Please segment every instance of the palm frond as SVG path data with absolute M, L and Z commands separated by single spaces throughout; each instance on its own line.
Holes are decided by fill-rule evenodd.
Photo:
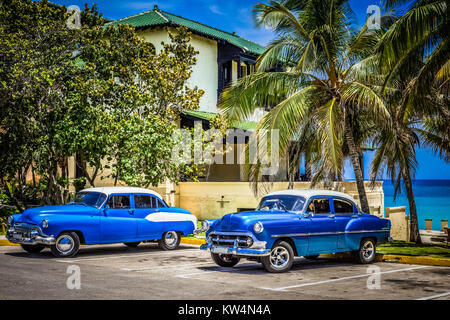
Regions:
M 282 2 L 270 1 L 269 4 L 265 4 L 261 3 L 255 5 L 253 10 L 254 16 L 258 26 L 264 26 L 272 28 L 276 32 L 285 32 L 287 28 L 289 30 L 294 30 L 300 37 L 309 38 L 309 34 L 304 28 L 294 14 L 290 9 L 285 6 Z
M 389 121 L 389 113 L 382 100 L 375 91 L 365 84 L 354 81 L 345 85 L 342 92 L 342 96 L 343 100 L 347 103 L 356 103 L 357 105 L 364 106 L 369 113 L 376 119 L 378 119 L 380 123 L 384 121 Z
M 260 132 L 265 129 L 268 133 L 271 130 L 279 130 L 279 146 L 280 154 L 284 154 L 286 151 L 289 144 L 293 137 L 298 131 L 299 124 L 308 111 L 320 103 L 320 99 L 315 98 L 318 96 L 324 95 L 324 88 L 316 85 L 311 85 L 299 90 L 284 100 L 267 113 L 258 124 L 256 131 Z
M 219 105 L 222 113 L 231 121 L 240 121 L 245 120 L 254 113 L 255 109 L 266 107 L 277 104 L 286 97 L 290 95 L 303 85 L 309 82 L 301 74 L 290 72 L 257 72 L 240 79 L 225 90 L 222 94 Z

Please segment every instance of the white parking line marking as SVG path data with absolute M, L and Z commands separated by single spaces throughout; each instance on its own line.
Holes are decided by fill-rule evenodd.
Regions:
M 424 297 L 423 297 L 415 300 L 429 300 L 450 295 L 450 292 L 445 292 L 447 293 L 444 293 L 432 296 Z
M 121 268 L 121 270 L 126 271 L 133 271 L 137 272 L 141 271 L 154 270 L 170 268 L 178 268 L 194 266 L 203 265 L 211 265 L 211 263 L 209 262 L 205 262 L 201 263 L 185 264 L 178 265 L 166 266 L 157 266 L 144 268 L 134 269 L 125 268 Z
M 358 275 L 339 278 L 335 279 L 331 279 L 322 281 L 307 283 L 302 284 L 283 287 L 275 288 L 269 288 L 265 287 L 260 289 L 262 289 L 274 291 L 288 291 L 288 289 L 298 288 L 308 286 L 318 285 L 326 283 L 334 282 L 339 281 L 351 279 L 366 277 L 376 274 L 385 274 L 397 272 L 407 271 L 419 269 L 428 268 L 432 266 L 419 266 L 415 267 L 405 268 L 393 270 L 376 273 L 369 273 Z
M 125 258 L 129 257 L 131 258 L 138 257 L 151 256 L 158 255 L 162 256 L 162 255 L 178 253 L 179 254 L 186 252 L 197 252 L 197 250 L 193 249 L 186 249 L 188 250 L 165 252 L 156 252 L 145 254 L 134 255 L 131 253 L 127 255 L 113 256 L 104 257 L 90 258 L 81 259 L 67 260 L 56 260 L 54 261 L 65 263 L 70 263 L 88 261 L 103 260 L 112 259 Z
M 191 277 L 189 276 L 196 275 L 201 275 L 211 273 L 221 272 L 219 271 L 205 271 L 204 272 L 190 273 L 191 274 L 176 275 L 175 277 L 180 278 L 184 278 L 186 279 Z

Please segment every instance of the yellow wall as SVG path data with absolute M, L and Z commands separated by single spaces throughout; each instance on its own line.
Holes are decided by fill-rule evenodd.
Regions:
M 406 241 L 410 241 L 410 228 L 409 215 L 406 215 L 406 207 L 402 206 L 403 207 L 398 207 L 386 208 L 386 216 L 391 222 L 391 229 L 390 236 L 395 240 Z
M 253 193 L 248 182 L 183 182 L 176 185 L 171 185 L 170 188 L 176 192 L 172 202 L 166 199 L 172 205 L 181 207 L 190 211 L 201 220 L 219 218 L 228 213 L 235 212 L 242 208 L 255 208 L 263 194 L 256 197 Z M 369 205 L 371 208 L 377 208 L 380 212 L 384 212 L 384 196 L 382 188 L 382 182 L 376 182 L 374 189 L 369 189 L 369 183 L 366 183 L 366 189 L 369 200 Z M 335 183 L 328 186 L 321 184 L 316 185 L 316 189 L 330 189 L 345 192 L 357 200 L 356 183 L 350 181 L 346 181 L 339 184 Z M 274 182 L 269 192 L 287 189 L 288 182 Z M 293 189 L 310 189 L 310 182 L 296 182 Z M 170 191 L 166 191 L 166 195 L 170 194 Z M 225 201 L 222 206 L 221 200 Z
M 149 187 L 162 195 L 165 200 L 169 205 L 183 208 L 188 210 L 202 220 L 207 219 L 221 218 L 225 214 L 238 211 L 241 208 L 255 208 L 263 195 L 269 192 L 288 189 L 288 182 L 276 182 L 264 185 L 271 189 L 256 196 L 255 196 L 248 182 L 181 182 L 177 184 L 167 182 L 155 188 Z M 384 195 L 382 187 L 382 182 L 377 182 L 373 185 L 367 181 L 365 185 L 371 213 L 379 216 L 383 216 L 384 210 Z M 340 183 L 319 183 L 313 188 L 318 189 L 327 189 L 339 191 L 349 194 L 359 203 L 355 181 L 345 181 Z M 96 180 L 96 187 L 107 186 L 113 186 L 113 179 L 103 179 L 99 176 Z M 310 189 L 311 185 L 310 182 L 294 182 L 294 189 Z

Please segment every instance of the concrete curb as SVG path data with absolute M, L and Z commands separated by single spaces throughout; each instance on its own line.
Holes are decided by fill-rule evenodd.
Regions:
M 438 258 L 423 256 L 413 256 L 390 254 L 376 254 L 375 261 L 380 262 L 392 262 L 406 264 L 426 265 L 437 266 L 450 266 L 450 259 L 442 258 Z M 336 254 L 325 254 L 320 256 L 333 259 L 354 259 L 350 253 L 338 253 Z
M 407 256 L 403 255 L 383 254 L 377 254 L 376 259 L 378 261 L 385 261 L 394 260 L 398 263 L 409 264 L 427 265 L 436 266 L 443 266 L 450 267 L 450 259 L 421 256 Z
M 201 245 L 206 243 L 204 239 L 185 238 L 181 238 L 181 243 L 186 244 Z
M 16 244 L 10 242 L 5 238 L 0 238 L 0 246 L 18 246 L 20 245 Z
M 187 244 L 200 245 L 205 243 L 205 240 L 203 239 L 184 238 L 181 238 L 181 243 Z M 16 244 L 10 242 L 5 238 L 0 238 L 0 246 L 18 246 L 20 245 Z

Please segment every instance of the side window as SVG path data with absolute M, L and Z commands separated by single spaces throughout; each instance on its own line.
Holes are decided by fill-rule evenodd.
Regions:
M 354 211 L 353 206 L 350 202 L 338 199 L 334 199 L 333 201 L 334 203 L 334 207 L 335 213 L 353 213 Z
M 308 209 L 307 212 L 312 212 L 317 214 L 324 213 L 329 213 L 331 212 L 330 208 L 329 199 L 325 198 L 326 199 L 315 199 L 308 205 Z
M 160 199 L 157 199 L 157 202 L 158 208 L 165 208 L 166 207 Z
M 112 195 L 108 201 L 108 204 L 111 209 L 129 209 L 130 207 L 130 196 L 128 195 Z
M 152 197 L 148 195 L 136 195 L 134 196 L 135 202 L 135 207 L 136 209 L 140 209 L 153 208 L 152 205 Z

